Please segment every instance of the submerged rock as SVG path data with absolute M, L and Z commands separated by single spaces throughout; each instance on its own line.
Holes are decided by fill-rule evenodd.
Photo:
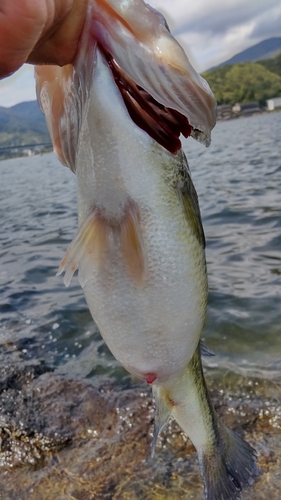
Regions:
M 174 422 L 170 422 L 158 440 L 155 459 L 150 459 L 150 447 L 153 425 L 153 405 L 150 389 L 141 383 L 135 384 L 131 381 L 125 389 L 109 380 L 97 388 L 88 380 L 69 380 L 57 374 L 42 362 L 24 361 L 17 350 L 8 346 L 0 360 L 2 366 L 0 384 L 0 434 L 1 442 L 0 465 L 0 499 L 7 500 L 155 500 L 203 499 L 203 491 L 196 453 L 192 445 Z M 225 423 L 243 434 L 258 451 L 261 474 L 251 489 L 244 493 L 243 500 L 279 499 L 281 484 L 281 444 L 280 440 L 281 418 L 281 382 L 246 378 L 230 373 L 226 376 L 214 373 L 210 378 L 207 372 L 207 378 L 216 409 Z

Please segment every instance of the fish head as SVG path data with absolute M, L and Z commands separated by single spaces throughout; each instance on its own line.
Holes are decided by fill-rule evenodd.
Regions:
M 153 138 L 172 153 L 177 153 L 181 147 L 179 137 L 181 133 L 186 137 L 191 136 L 208 147 L 211 140 L 211 131 L 216 121 L 216 100 L 208 84 L 195 70 L 190 63 L 183 49 L 170 32 L 164 16 L 141 0 L 90 0 L 88 11 L 76 58 L 73 64 L 61 68 L 52 66 L 37 66 L 35 70 L 37 96 L 42 110 L 45 114 L 55 151 L 62 163 L 75 170 L 75 158 L 79 136 L 85 114 L 88 108 L 92 82 L 95 77 L 96 50 L 102 51 L 112 72 L 125 104 L 133 121 Z
M 186 117 L 192 129 L 191 135 L 208 147 L 211 140 L 211 131 L 216 122 L 216 100 L 207 82 L 196 71 L 192 66 L 184 50 L 170 32 L 164 16 L 141 0 L 95 0 L 92 6 L 90 32 L 114 59 L 122 70 L 139 86 L 154 98 L 157 102 L 166 107 L 177 111 Z

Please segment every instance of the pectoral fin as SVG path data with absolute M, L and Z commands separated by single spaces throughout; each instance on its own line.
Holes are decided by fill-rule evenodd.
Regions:
M 64 282 L 66 286 L 69 286 L 72 277 L 76 270 L 79 269 L 78 278 L 82 288 L 93 274 L 93 270 L 102 271 L 104 265 L 110 248 L 120 259 L 120 264 L 125 270 L 130 277 L 138 286 L 142 285 L 145 279 L 147 270 L 146 254 L 143 242 L 142 233 L 140 225 L 139 214 L 136 204 L 130 200 L 124 210 L 123 215 L 119 221 L 106 218 L 99 209 L 93 207 L 83 223 L 74 239 L 68 248 L 65 256 L 60 265 L 57 275 L 62 274 L 65 270 Z
M 143 284 L 147 271 L 146 252 L 144 247 L 139 213 L 137 205 L 130 201 L 125 209 L 125 213 L 120 225 L 120 248 L 127 271 L 136 283 L 139 285 Z
M 81 286 L 83 287 L 88 279 L 92 276 L 93 268 L 100 268 L 106 257 L 109 247 L 109 240 L 111 228 L 105 219 L 99 214 L 97 210 L 93 209 L 89 214 L 79 230 L 76 236 L 68 248 L 65 256 L 60 265 L 57 275 L 62 274 L 65 270 L 64 283 L 68 287 L 75 271 L 79 268 L 79 272 L 78 276 Z

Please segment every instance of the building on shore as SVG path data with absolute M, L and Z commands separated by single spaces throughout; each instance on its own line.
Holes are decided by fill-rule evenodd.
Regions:
M 230 105 L 218 105 L 217 108 L 217 119 L 220 120 L 226 120 L 232 118 L 232 106 Z
M 261 112 L 261 108 L 259 102 L 255 101 L 254 102 L 236 103 L 232 108 L 233 113 L 236 115 L 236 114 L 243 115 L 249 114 L 260 113 Z
M 272 98 L 267 100 L 266 102 L 267 106 L 267 110 L 269 111 L 273 111 L 279 108 L 281 108 L 281 97 L 275 97 L 277 98 Z

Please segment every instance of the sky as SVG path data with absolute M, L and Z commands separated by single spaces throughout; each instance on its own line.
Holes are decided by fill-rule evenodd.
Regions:
M 165 16 L 172 32 L 184 47 L 193 65 L 197 71 L 201 72 L 228 59 L 237 53 L 268 38 L 281 36 L 281 0 L 276 0 L 146 0 L 149 4 L 161 11 Z M 32 100 L 36 98 L 32 65 L 25 65 L 12 76 L 0 81 L 0 106 L 10 107 L 19 102 Z

